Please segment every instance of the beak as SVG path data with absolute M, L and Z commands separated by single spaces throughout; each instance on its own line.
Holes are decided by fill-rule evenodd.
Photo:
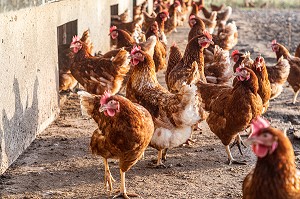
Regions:
M 249 138 L 245 140 L 244 139 L 244 144 L 247 146 L 249 146 L 255 142 L 255 138 L 253 137 L 251 137 Z
M 72 43 L 70 46 L 71 49 L 75 47 L 74 43 L 73 45 Z
M 210 43 L 212 45 L 215 43 L 211 40 Z
M 107 108 L 105 104 L 103 105 L 99 108 L 99 111 L 102 112 L 106 110 Z
M 182 10 L 180 5 L 177 10 L 179 13 L 182 13 Z
M 134 56 L 130 55 L 126 58 L 129 59 L 134 58 L 132 57 Z
M 236 72 L 232 74 L 235 76 L 240 76 L 241 74 L 241 72 Z

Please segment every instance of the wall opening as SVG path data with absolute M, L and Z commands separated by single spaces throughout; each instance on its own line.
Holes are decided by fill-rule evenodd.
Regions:
M 57 34 L 58 52 L 58 56 L 59 88 L 59 92 L 62 93 L 67 93 L 69 92 L 76 86 L 77 82 L 73 76 L 71 75 L 70 68 L 71 67 L 70 46 L 72 39 L 73 36 L 78 34 L 78 20 L 74 20 L 57 27 Z M 63 105 L 63 100 L 59 103 Z M 60 99 L 63 99 L 66 97 L 60 97 Z

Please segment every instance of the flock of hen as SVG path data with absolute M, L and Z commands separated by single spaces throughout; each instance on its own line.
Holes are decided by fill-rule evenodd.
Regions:
M 114 196 L 127 198 L 131 195 L 125 191 L 125 174 L 143 155 L 148 144 L 158 150 L 157 167 L 162 166 L 168 149 L 188 143 L 191 139 L 191 134 L 200 122 L 206 121 L 210 129 L 221 141 L 225 147 L 229 163 L 243 164 L 232 157 L 229 144 L 234 140 L 241 152 L 240 145 L 244 145 L 239 133 L 251 126 L 251 133 L 245 143 L 252 144 L 254 153 L 258 156 L 256 167 L 246 177 L 243 184 L 243 199 L 272 198 L 300 198 L 300 176 L 297 172 L 292 146 L 285 133 L 270 126 L 269 122 L 260 117 L 268 108 L 270 99 L 276 98 L 283 91 L 283 85 L 287 80 L 295 92 L 294 104 L 300 89 L 300 47 L 298 47 L 296 55 L 292 56 L 286 48 L 274 40 L 271 46 L 277 57 L 277 65 L 267 68 L 263 57 L 259 56 L 252 60 L 248 52 L 243 53 L 233 49 L 230 59 L 229 52 L 237 43 L 238 37 L 237 28 L 234 22 L 227 23 L 232 11 L 230 6 L 211 6 L 211 12 L 207 10 L 202 1 L 195 2 L 179 0 L 171 4 L 166 1 L 155 1 L 155 11 L 150 16 L 146 11 L 147 1 L 133 9 L 133 22 L 128 22 L 128 11 L 113 18 L 110 36 L 117 48 L 104 54 L 91 55 L 93 45 L 86 30 L 81 38 L 74 36 L 70 47 L 62 46 L 59 52 L 65 58 L 60 60 L 60 91 L 73 89 L 78 81 L 85 91 L 79 91 L 82 110 L 92 117 L 97 123 L 99 128 L 94 131 L 90 144 L 92 152 L 103 157 L 105 168 L 105 185 L 112 192 L 112 179 L 107 160 L 109 158 L 119 159 L 121 178 L 120 195 Z M 175 43 L 170 48 L 167 61 L 167 35 L 187 20 L 190 27 L 187 45 L 183 55 Z M 156 72 L 164 69 L 167 88 L 161 86 L 157 79 Z M 125 97 L 118 94 L 123 88 L 126 92 Z M 200 10 L 204 17 L 200 18 Z M 213 34 L 217 28 L 217 33 Z

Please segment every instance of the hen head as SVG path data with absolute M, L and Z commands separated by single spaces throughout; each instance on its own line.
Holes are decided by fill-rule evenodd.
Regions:
M 203 35 L 199 37 L 198 40 L 199 45 L 203 48 L 205 48 L 209 47 L 210 44 L 214 44 L 213 40 L 212 42 L 212 37 L 208 31 L 206 30 L 204 30 L 202 34 Z
M 101 105 L 99 109 L 100 112 L 105 112 L 103 113 L 107 116 L 113 117 L 116 113 L 116 112 L 120 112 L 120 105 L 118 101 L 111 99 L 110 100 L 111 94 L 109 91 L 105 91 L 103 95 L 100 100 L 100 105 Z
M 177 0 L 174 2 L 174 3 L 175 10 L 176 8 L 178 12 L 181 12 L 181 5 L 179 1 Z
M 159 13 L 159 17 L 160 17 L 162 21 L 167 21 L 168 17 L 169 19 L 169 15 L 168 11 L 163 11 Z
M 247 80 L 246 81 L 250 79 L 251 75 L 250 71 L 248 70 L 250 69 L 245 68 L 243 64 L 240 65 L 240 66 L 236 68 L 236 72 L 234 74 L 237 78 L 239 81 L 243 81 Z
M 74 53 L 78 53 L 78 52 L 82 47 L 83 46 L 82 42 L 79 37 L 75 35 L 74 37 L 73 35 L 72 41 L 70 47 L 73 51 Z
M 139 63 L 144 61 L 145 57 L 142 51 L 141 52 L 141 48 L 140 46 L 136 46 L 132 49 L 131 54 L 131 62 L 133 66 L 134 64 L 134 66 L 139 64 Z
M 241 54 L 238 50 L 234 50 L 231 55 L 231 57 L 235 63 L 236 62 L 239 60 Z
M 192 27 L 197 23 L 195 15 L 191 15 L 189 18 L 189 25 Z
M 116 26 L 112 26 L 110 29 L 110 31 L 109 35 L 110 35 L 112 39 L 116 39 L 118 37 L 118 33 L 117 28 Z
M 269 121 L 266 120 L 260 117 L 257 118 L 252 120 L 251 126 L 252 132 L 248 139 L 247 138 L 246 143 L 252 144 L 252 149 L 256 156 L 260 158 L 263 158 L 269 154 L 271 154 L 275 151 L 278 146 L 278 138 L 275 132 L 271 130 Z
M 264 59 L 260 54 L 255 60 L 254 62 L 254 66 L 257 71 L 262 71 L 262 69 L 264 65 L 265 64 Z
M 274 52 L 278 52 L 279 51 L 279 47 L 278 44 L 276 40 L 273 40 L 271 44 L 271 47 Z
M 157 33 L 158 33 L 159 29 L 158 24 L 156 21 L 154 21 L 151 26 L 150 28 L 152 32 Z

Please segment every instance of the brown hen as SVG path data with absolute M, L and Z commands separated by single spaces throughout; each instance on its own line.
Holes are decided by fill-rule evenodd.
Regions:
M 106 90 L 110 90 L 114 94 L 120 90 L 124 77 L 129 70 L 129 53 L 124 49 L 119 51 L 117 55 L 113 58 L 95 57 L 89 54 L 87 49 L 87 45 L 81 41 L 80 41 L 78 37 L 74 37 L 70 47 L 73 51 L 74 55 L 74 62 L 71 67 L 72 74 L 76 79 L 89 93 L 98 94 L 102 94 Z
M 286 82 L 290 71 L 290 66 L 288 60 L 284 59 L 283 56 L 277 61 L 276 65 L 272 66 L 267 66 L 268 77 L 271 85 L 271 95 L 270 99 L 273 99 L 279 96 L 281 93 L 282 92 L 284 83 Z
M 111 158 L 119 160 L 119 164 L 121 177 L 120 190 L 120 194 L 114 197 L 121 196 L 125 198 L 128 198 L 125 186 L 125 174 L 142 156 L 152 137 L 154 129 L 154 125 L 151 116 L 147 110 L 141 106 L 133 103 L 129 100 L 121 96 L 117 95 L 111 96 L 111 94 L 106 92 L 101 96 L 92 95 L 86 92 L 80 91 L 79 93 L 81 101 L 81 106 L 82 110 L 92 117 L 98 125 L 98 129 L 94 131 L 91 140 L 90 145 L 92 153 L 103 157 L 105 169 L 105 185 L 112 192 L 112 183 L 113 179 L 110 172 L 108 162 L 107 160 Z
M 291 87 L 293 88 L 294 92 L 293 104 L 297 103 L 296 102 L 297 97 L 300 91 L 300 58 L 292 56 L 289 52 L 283 45 L 276 42 L 276 40 L 273 40 L 272 43 L 272 49 L 276 54 L 277 58 L 277 62 L 282 55 L 285 59 L 287 59 L 290 65 L 290 72 L 287 80 Z
M 161 158 L 162 160 L 162 153 L 163 149 L 176 147 L 187 141 L 192 132 L 192 126 L 200 120 L 199 113 L 198 106 L 198 99 L 196 95 L 196 89 L 195 85 L 191 85 L 183 84 L 178 93 L 174 94 L 170 93 L 167 89 L 160 85 L 156 77 L 154 61 L 148 54 L 136 47 L 131 53 L 132 58 L 131 62 L 134 67 L 133 72 L 127 84 L 126 95 L 127 98 L 144 106 L 151 114 L 155 125 L 155 131 L 151 141 L 151 145 L 158 150 L 158 155 L 157 166 L 162 165 Z
M 295 199 L 300 199 L 300 171 L 296 169 L 294 150 L 293 152 L 293 147 L 289 139 L 284 132 L 278 129 L 270 127 L 269 122 L 261 118 L 258 118 L 251 123 L 252 133 L 246 142 L 252 144 L 253 153 L 257 156 L 257 161 L 255 167 L 245 178 L 243 182 L 243 199 Z
M 168 82 L 166 82 L 168 86 L 169 89 L 170 87 L 170 92 L 174 93 L 178 92 L 184 82 L 188 83 L 188 84 L 197 82 L 199 79 L 203 79 L 204 78 L 200 76 L 198 68 L 198 66 L 202 69 L 204 64 L 203 49 L 208 47 L 212 42 L 212 39 L 210 34 L 206 31 L 205 30 L 202 34 L 195 37 L 187 44 L 184 54 L 181 60 L 180 61 L 169 74 L 168 77 Z M 198 65 L 199 66 L 194 65 L 192 64 L 195 60 Z
M 206 120 L 212 132 L 221 140 L 225 147 L 228 158 L 229 164 L 235 163 L 236 164 L 241 164 L 242 162 L 237 161 L 232 157 L 229 145 L 233 139 L 236 139 L 236 143 L 237 143 L 241 153 L 240 144 L 243 144 L 240 137 L 239 133 L 247 128 L 252 119 L 260 115 L 262 111 L 262 101 L 258 93 L 259 86 L 258 84 L 258 80 L 255 74 L 251 69 L 245 68 L 238 68 L 235 74 L 239 80 L 234 85 L 234 87 L 229 86 L 205 83 L 199 81 L 196 85 L 199 93 L 205 106 L 205 110 L 209 112 L 209 116 Z

